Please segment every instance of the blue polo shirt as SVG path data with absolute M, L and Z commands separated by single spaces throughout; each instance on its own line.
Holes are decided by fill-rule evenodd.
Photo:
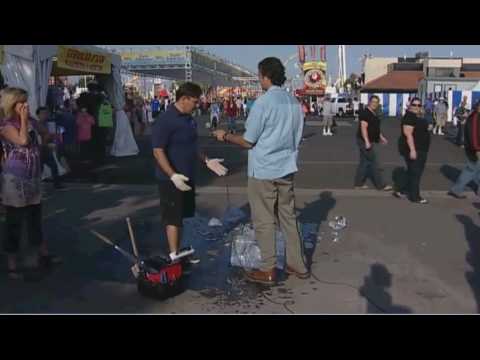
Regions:
M 152 99 L 151 106 L 152 112 L 159 112 L 160 110 L 160 101 L 158 99 L 154 99 L 153 101 Z
M 167 111 L 161 114 L 154 123 L 152 129 L 152 143 L 153 149 L 160 148 L 164 150 L 169 161 L 175 172 L 182 174 L 189 178 L 193 184 L 195 180 L 195 170 L 198 160 L 198 142 L 197 125 L 191 114 L 183 114 L 173 105 L 168 107 Z M 167 176 L 156 163 L 156 178 L 161 181 L 171 180 Z

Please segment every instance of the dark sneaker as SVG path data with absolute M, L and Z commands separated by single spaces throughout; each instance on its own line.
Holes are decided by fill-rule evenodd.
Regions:
M 183 272 L 187 275 L 191 274 L 192 266 L 200 263 L 200 259 L 196 257 L 189 257 L 181 260 L 182 264 Z
M 360 190 L 364 190 L 369 189 L 369 186 L 367 185 L 364 185 L 360 186 L 355 186 L 354 189 Z
M 63 263 L 63 259 L 61 257 L 53 255 L 49 255 L 45 256 L 40 256 L 39 261 L 39 267 L 46 269 L 50 269 L 54 267 L 56 265 Z
M 428 204 L 428 201 L 426 199 L 422 198 L 414 201 L 413 202 L 413 203 L 420 204 Z
M 407 198 L 407 195 L 401 192 L 397 191 L 395 191 L 394 193 L 393 191 L 393 196 L 394 196 L 399 199 L 403 199 Z
M 464 195 L 459 195 L 453 192 L 454 191 L 450 191 L 446 193 L 448 194 L 446 195 L 448 195 L 457 199 L 464 199 L 467 197 Z

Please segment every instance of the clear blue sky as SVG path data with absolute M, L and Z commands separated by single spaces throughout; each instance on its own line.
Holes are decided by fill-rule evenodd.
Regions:
M 417 52 L 422 51 L 430 51 L 431 56 L 449 56 L 452 50 L 454 56 L 469 57 L 476 57 L 480 58 L 480 46 L 476 45 L 347 45 L 346 53 L 347 61 L 347 71 L 349 75 L 351 72 L 360 73 L 361 69 L 361 64 L 360 59 L 364 53 L 370 53 L 374 56 L 389 56 L 393 57 L 412 56 Z M 217 55 L 228 59 L 238 64 L 245 66 L 251 70 L 256 71 L 256 64 L 263 58 L 269 56 L 275 56 L 284 60 L 297 51 L 297 45 L 195 45 L 203 48 Z M 337 45 L 328 45 L 327 50 L 328 72 L 335 80 L 337 73 Z M 292 65 L 287 68 L 289 74 L 295 73 L 295 69 Z M 175 47 L 164 45 L 156 45 L 166 49 Z M 125 45 L 127 47 L 131 47 L 135 48 L 137 46 Z

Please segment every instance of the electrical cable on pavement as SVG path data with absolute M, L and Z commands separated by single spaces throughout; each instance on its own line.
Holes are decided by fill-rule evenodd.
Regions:
M 283 306 L 289 313 L 294 314 L 294 310 L 293 312 L 287 305 L 293 305 L 294 303 L 294 301 L 290 300 L 283 303 L 277 302 L 271 299 L 263 292 L 262 291 L 262 295 L 265 299 L 274 304 Z

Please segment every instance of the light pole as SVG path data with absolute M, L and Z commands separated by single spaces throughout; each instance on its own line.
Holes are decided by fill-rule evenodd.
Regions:
M 294 60 L 298 59 L 298 55 L 296 52 L 287 57 L 287 58 L 283 63 L 283 64 L 286 70 L 288 66 L 293 60 Z M 295 89 L 294 88 L 294 79 L 300 76 L 297 73 L 294 77 L 287 79 L 287 83 L 288 81 L 290 84 L 290 91 L 293 93 Z M 298 63 L 298 61 L 294 63 L 295 70 L 299 68 Z

